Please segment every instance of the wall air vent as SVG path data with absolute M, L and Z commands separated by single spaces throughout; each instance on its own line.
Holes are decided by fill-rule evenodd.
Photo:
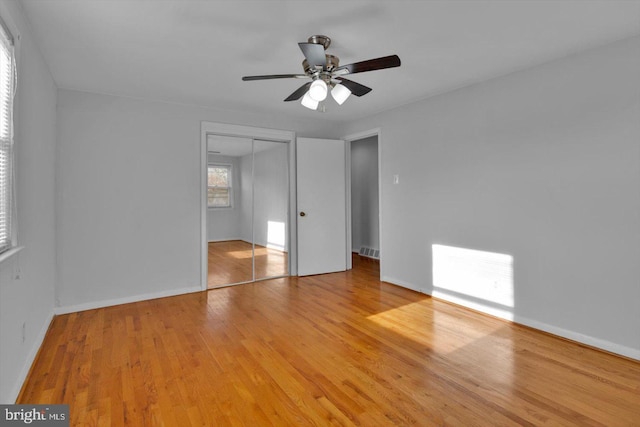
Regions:
M 359 254 L 361 256 L 367 257 L 375 259 L 379 259 L 380 252 L 379 249 L 372 248 L 364 246 L 363 245 L 360 249 Z

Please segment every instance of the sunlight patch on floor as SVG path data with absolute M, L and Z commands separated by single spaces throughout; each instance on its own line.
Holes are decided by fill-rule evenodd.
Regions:
M 458 328 L 452 328 L 453 324 L 458 324 L 462 320 L 457 316 L 446 313 L 441 313 L 433 307 L 431 299 L 415 302 L 368 316 L 367 319 L 377 325 L 400 335 L 417 343 L 422 343 L 436 353 L 445 355 L 452 353 L 492 334 L 504 326 L 499 324 L 490 326 L 486 324 L 470 324 L 462 330 Z
M 243 250 L 239 251 L 230 251 L 226 253 L 231 257 L 239 259 L 252 258 L 253 256 L 253 251 L 251 250 Z

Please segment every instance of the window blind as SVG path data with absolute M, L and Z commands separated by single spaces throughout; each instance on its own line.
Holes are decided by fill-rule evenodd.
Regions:
M 13 144 L 13 102 L 15 90 L 15 64 L 13 44 L 13 40 L 10 34 L 6 29 L 4 25 L 0 25 L 0 254 L 10 249 L 14 242 L 15 229 L 13 228 L 14 212 L 14 197 Z

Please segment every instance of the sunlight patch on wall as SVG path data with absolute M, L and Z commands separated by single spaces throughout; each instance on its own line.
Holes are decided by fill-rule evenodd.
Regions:
M 512 255 L 434 244 L 432 248 L 433 266 L 433 296 L 513 321 L 514 296 L 513 259 Z
M 286 230 L 284 222 L 272 221 L 268 221 L 267 236 L 267 247 L 280 250 L 285 252 L 286 246 Z

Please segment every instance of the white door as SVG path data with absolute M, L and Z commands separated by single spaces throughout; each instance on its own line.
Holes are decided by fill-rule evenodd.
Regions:
M 345 142 L 340 140 L 297 138 L 297 198 L 298 272 L 300 276 L 326 273 L 346 270 L 347 249 L 346 240 L 346 171 Z

